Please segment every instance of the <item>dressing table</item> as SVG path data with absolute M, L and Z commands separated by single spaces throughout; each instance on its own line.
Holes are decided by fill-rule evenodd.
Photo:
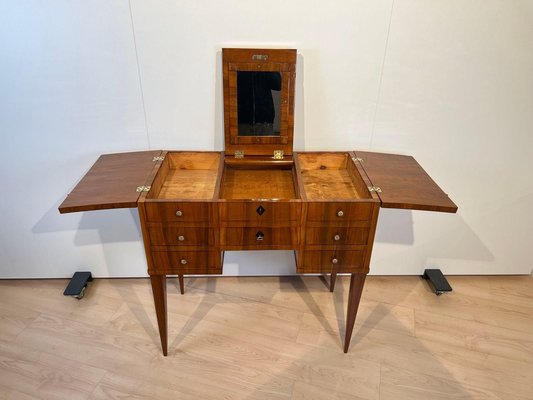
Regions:
M 235 250 L 291 250 L 295 252 L 296 272 L 302 274 L 329 274 L 331 292 L 338 272 L 351 274 L 345 333 L 344 352 L 348 350 L 362 290 L 369 267 L 377 221 L 380 207 L 447 212 L 457 212 L 457 207 L 411 156 L 356 151 L 322 152 L 293 152 L 296 50 L 244 49 L 223 49 L 223 76 L 225 148 L 223 152 L 205 151 L 148 151 L 102 155 L 59 207 L 60 213 L 131 207 L 138 208 L 163 353 L 167 354 L 166 275 L 178 275 L 182 295 L 184 275 L 222 274 L 224 252 Z

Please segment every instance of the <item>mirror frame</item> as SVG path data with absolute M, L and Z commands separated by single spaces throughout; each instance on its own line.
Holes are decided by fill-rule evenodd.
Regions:
M 293 151 L 294 117 L 294 100 L 296 69 L 296 57 L 297 53 L 295 49 L 238 49 L 222 48 L 224 109 L 225 154 L 234 155 L 236 151 L 243 151 L 245 155 L 268 156 L 273 156 L 275 150 L 282 150 L 285 155 L 292 155 Z M 238 136 L 237 71 L 249 71 L 280 72 L 282 76 L 280 131 L 279 135 L 267 136 Z

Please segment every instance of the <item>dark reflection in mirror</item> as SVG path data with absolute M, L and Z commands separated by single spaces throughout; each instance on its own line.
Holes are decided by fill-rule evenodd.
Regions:
M 281 95 L 281 74 L 278 72 L 237 71 L 237 92 L 238 114 L 238 136 L 280 136 Z

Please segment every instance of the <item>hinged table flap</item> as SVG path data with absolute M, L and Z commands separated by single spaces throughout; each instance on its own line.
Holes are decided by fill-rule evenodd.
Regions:
M 400 155 L 369 152 L 355 151 L 356 159 L 358 159 L 372 183 L 373 190 L 378 194 L 384 208 L 393 208 L 447 212 L 456 213 L 457 207 L 452 201 L 422 168 L 413 157 Z
M 162 161 L 162 150 L 111 154 L 100 156 L 96 162 L 59 207 L 60 213 L 64 213 L 104 209 L 137 207 L 137 199 L 152 183 L 146 181 L 153 178 L 152 171 L 160 166 Z M 144 190 L 137 190 L 140 186 Z

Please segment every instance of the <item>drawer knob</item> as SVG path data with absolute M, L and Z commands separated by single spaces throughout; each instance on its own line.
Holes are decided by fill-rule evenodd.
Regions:
M 337 216 L 339 217 L 343 217 L 344 213 L 342 210 L 340 210 L 337 212 Z
M 263 241 L 264 239 L 264 233 L 260 231 L 259 230 L 256 234 L 256 237 L 257 241 Z
M 338 263 L 338 259 L 336 258 L 334 258 L 331 260 L 332 264 L 337 264 Z
M 185 259 L 181 259 L 180 263 L 183 265 L 186 265 L 187 264 L 187 260 Z
M 339 241 L 341 237 L 339 237 L 341 236 L 337 234 L 334 236 L 334 240 L 337 241 Z
M 185 237 L 181 235 L 179 236 L 178 237 L 179 242 L 180 241 L 184 241 L 185 239 Z
M 180 217 L 184 214 L 183 213 L 181 210 L 177 210 L 179 211 L 176 211 L 175 215 L 178 217 Z

